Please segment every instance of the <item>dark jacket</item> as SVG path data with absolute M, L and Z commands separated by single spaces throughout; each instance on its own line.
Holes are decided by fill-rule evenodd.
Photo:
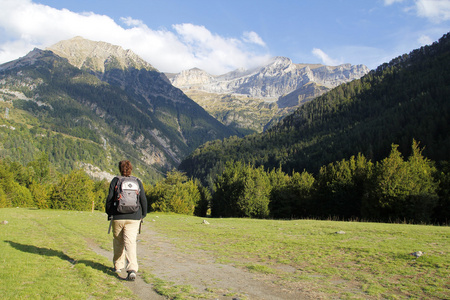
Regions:
M 112 180 L 110 184 L 109 191 L 106 201 L 105 210 L 108 215 L 108 219 L 111 219 L 111 215 L 116 220 L 125 220 L 123 219 L 139 220 L 145 218 L 147 213 L 147 200 L 143 186 L 141 181 L 138 179 L 140 190 L 140 196 L 139 194 L 140 202 L 140 209 L 134 213 L 130 213 L 126 214 L 118 212 L 116 206 L 114 205 L 115 199 L 114 195 L 115 193 L 115 188 L 119 178 L 115 176 Z

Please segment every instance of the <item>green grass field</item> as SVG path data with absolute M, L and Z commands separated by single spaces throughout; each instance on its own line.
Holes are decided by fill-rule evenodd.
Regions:
M 194 252 L 198 249 L 207 250 L 214 254 L 219 262 L 246 268 L 253 272 L 259 272 L 278 276 L 280 285 L 298 281 L 308 281 L 312 288 L 328 294 L 330 298 L 353 299 L 450 299 L 450 275 L 450 227 L 413 225 L 301 220 L 286 221 L 242 219 L 208 219 L 209 225 L 202 224 L 203 218 L 171 214 L 152 213 L 148 216 L 144 229 L 149 228 L 165 236 L 182 251 Z M 133 293 L 117 279 L 111 270 L 111 261 L 89 249 L 88 242 L 94 242 L 106 249 L 111 249 L 111 236 L 106 234 L 108 224 L 104 213 L 9 208 L 0 210 L 0 221 L 7 220 L 8 224 L 0 225 L 0 251 L 1 255 L 0 294 L 2 299 L 135 299 Z M 408 254 L 419 250 L 426 253 L 417 259 Z M 192 298 L 196 296 L 186 292 L 178 298 Z M 346 234 L 335 234 L 343 230 Z

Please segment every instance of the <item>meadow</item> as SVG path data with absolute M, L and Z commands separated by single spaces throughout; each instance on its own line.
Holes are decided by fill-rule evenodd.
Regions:
M 278 277 L 277 284 L 288 287 L 299 281 L 307 282 L 310 288 L 336 299 L 450 299 L 450 227 L 417 225 L 309 220 L 265 220 L 226 218 L 207 218 L 208 224 L 204 224 L 202 218 L 175 214 L 151 213 L 146 220 L 144 229 L 152 230 L 165 237 L 181 251 L 192 253 L 201 250 L 213 254 L 217 262 L 228 264 L 254 272 Z M 0 226 L 0 251 L 1 255 L 0 290 L 3 299 L 137 299 L 136 295 L 114 275 L 111 269 L 111 262 L 91 249 L 88 243 L 94 243 L 111 252 L 111 236 L 107 234 L 108 224 L 105 213 L 17 208 L 2 208 L 0 212 L 0 222 L 8 221 Z M 172 293 L 165 294 L 169 299 L 192 299 L 202 297 L 189 291 L 181 292 L 173 289 Z M 147 270 L 142 270 L 149 283 L 162 282 Z M 424 256 L 416 257 L 409 254 L 418 251 L 424 252 Z

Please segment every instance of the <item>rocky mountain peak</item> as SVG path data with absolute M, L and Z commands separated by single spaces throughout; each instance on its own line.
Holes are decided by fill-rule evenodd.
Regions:
M 325 87 L 329 89 L 361 77 L 368 73 L 369 69 L 363 65 L 354 66 L 350 64 L 344 64 L 337 66 L 326 66 L 319 64 L 294 64 L 291 59 L 284 57 L 275 57 L 265 65 L 252 70 L 237 70 L 223 75 L 213 76 L 204 71 L 197 69 L 193 69 L 177 74 L 170 79 L 173 85 L 183 90 L 187 90 L 196 89 L 210 93 L 231 94 L 238 94 L 251 97 L 270 99 L 275 100 L 280 97 L 301 88 L 308 83 L 314 83 Z
M 292 72 L 293 72 L 297 69 L 291 60 L 291 59 L 284 57 L 275 57 L 269 64 L 261 68 L 260 73 L 264 76 L 278 76 Z
M 292 60 L 286 57 L 276 56 L 278 57 L 275 57 L 268 63 L 266 67 L 285 68 L 290 66 L 293 64 Z
M 13 61 L 5 63 L 1 65 L 0 66 L 0 70 L 7 70 L 18 67 L 23 67 L 27 66 L 32 65 L 40 58 L 45 51 L 42 50 L 37 48 L 35 48 L 26 55 L 25 56 Z
M 105 42 L 93 41 L 78 36 L 71 39 L 59 42 L 47 48 L 49 50 L 60 56 L 68 59 L 71 64 L 78 68 L 85 68 L 93 71 L 102 73 L 109 68 L 115 68 L 124 70 L 130 68 L 151 70 L 155 70 L 150 64 L 141 58 L 131 50 L 125 50 L 119 46 L 110 44 Z

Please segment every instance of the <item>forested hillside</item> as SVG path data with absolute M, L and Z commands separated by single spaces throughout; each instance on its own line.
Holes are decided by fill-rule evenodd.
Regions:
M 241 161 L 264 167 L 268 170 L 279 167 L 287 173 L 306 170 L 316 175 L 321 167 L 330 163 L 351 157 L 360 153 L 372 161 L 379 161 L 389 155 L 392 144 L 397 144 L 399 152 L 408 157 L 411 153 L 411 144 L 414 138 L 424 148 L 423 155 L 436 162 L 450 159 L 450 61 L 450 33 L 434 44 L 420 48 L 382 65 L 362 78 L 340 86 L 301 107 L 265 133 L 252 135 L 242 138 L 229 138 L 222 141 L 208 142 L 196 150 L 180 164 L 179 169 L 194 177 L 199 178 L 205 183 L 222 171 L 226 161 Z
M 105 70 L 101 72 L 90 70 L 84 65 L 81 69 L 70 64 L 66 59 L 56 55 L 50 51 L 35 49 L 26 56 L 17 60 L 0 66 L 0 158 L 7 158 L 25 165 L 42 153 L 46 153 L 50 161 L 57 170 L 66 174 L 77 168 L 85 169 L 92 176 L 100 178 L 108 178 L 117 172 L 117 162 L 125 158 L 130 159 L 135 167 L 136 175 L 153 183 L 162 178 L 164 173 L 176 167 L 182 159 L 198 146 L 209 140 L 230 136 L 233 132 L 209 115 L 206 111 L 176 88 L 171 85 L 164 74 L 150 68 L 135 69 L 132 60 L 129 67 L 123 67 L 112 55 L 104 63 Z

